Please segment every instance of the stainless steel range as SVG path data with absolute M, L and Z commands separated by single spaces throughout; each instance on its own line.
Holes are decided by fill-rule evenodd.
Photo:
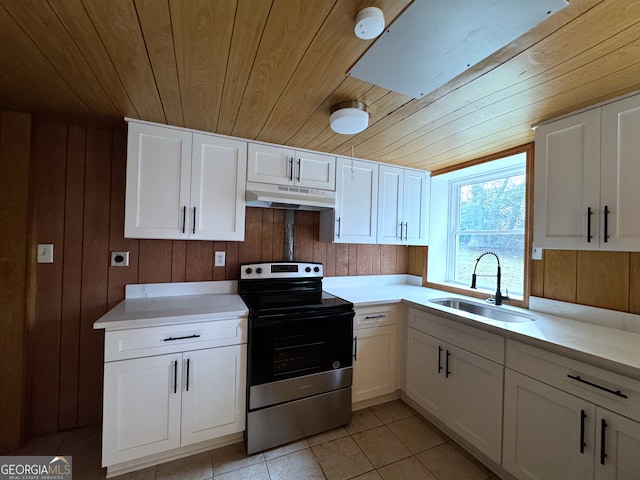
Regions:
M 323 264 L 313 263 L 280 262 L 242 265 L 238 291 L 249 308 L 248 377 L 247 419 L 245 436 L 246 452 L 250 454 L 347 424 L 351 421 L 352 357 L 353 351 L 353 304 L 322 291 Z

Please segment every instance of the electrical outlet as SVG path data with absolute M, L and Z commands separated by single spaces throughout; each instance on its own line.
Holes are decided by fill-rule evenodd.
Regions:
M 215 252 L 215 262 L 214 266 L 217 267 L 221 267 L 225 266 L 226 260 L 226 252 L 222 251 L 220 252 Z
M 37 263 L 53 263 L 53 244 L 37 244 Z
M 111 266 L 120 267 L 129 266 L 129 254 L 128 250 L 123 252 L 111 252 Z
M 543 249 L 539 247 L 533 247 L 532 252 L 532 260 L 542 260 L 542 253 Z

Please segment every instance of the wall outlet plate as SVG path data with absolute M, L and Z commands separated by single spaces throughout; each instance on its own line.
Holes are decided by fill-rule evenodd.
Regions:
M 532 260 L 542 260 L 542 256 L 543 248 L 539 247 L 533 247 L 532 252 Z
M 129 251 L 119 252 L 111 252 L 111 266 L 118 267 L 125 266 L 129 266 Z
M 226 253 L 225 251 L 221 251 L 219 252 L 215 252 L 215 259 L 214 266 L 217 267 L 221 267 L 225 266 L 226 260 Z

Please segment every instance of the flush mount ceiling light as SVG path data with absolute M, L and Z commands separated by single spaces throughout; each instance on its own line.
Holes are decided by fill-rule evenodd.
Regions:
M 331 107 L 330 120 L 331 129 L 335 132 L 341 134 L 356 134 L 365 130 L 368 126 L 369 116 L 368 110 L 366 104 L 358 101 L 345 101 L 337 104 Z
M 385 25 L 385 21 L 383 13 L 378 7 L 368 7 L 359 11 L 357 15 L 354 30 L 356 36 L 364 40 L 369 40 L 377 37 L 384 31 Z

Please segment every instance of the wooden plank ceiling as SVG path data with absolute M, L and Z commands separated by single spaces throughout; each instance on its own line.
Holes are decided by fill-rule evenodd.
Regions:
M 354 16 L 361 7 L 376 5 L 384 11 L 388 26 L 412 0 L 0 0 L 0 108 L 82 123 L 124 128 L 123 116 L 350 156 L 353 145 L 356 157 L 433 170 L 527 143 L 534 138 L 530 125 L 640 88 L 640 2 L 628 0 L 570 0 L 570 5 L 500 51 L 419 101 L 348 77 L 347 72 L 372 43 L 353 36 Z M 358 99 L 369 105 L 371 115 L 370 128 L 355 136 L 335 135 L 328 126 L 329 109 L 335 102 Z

